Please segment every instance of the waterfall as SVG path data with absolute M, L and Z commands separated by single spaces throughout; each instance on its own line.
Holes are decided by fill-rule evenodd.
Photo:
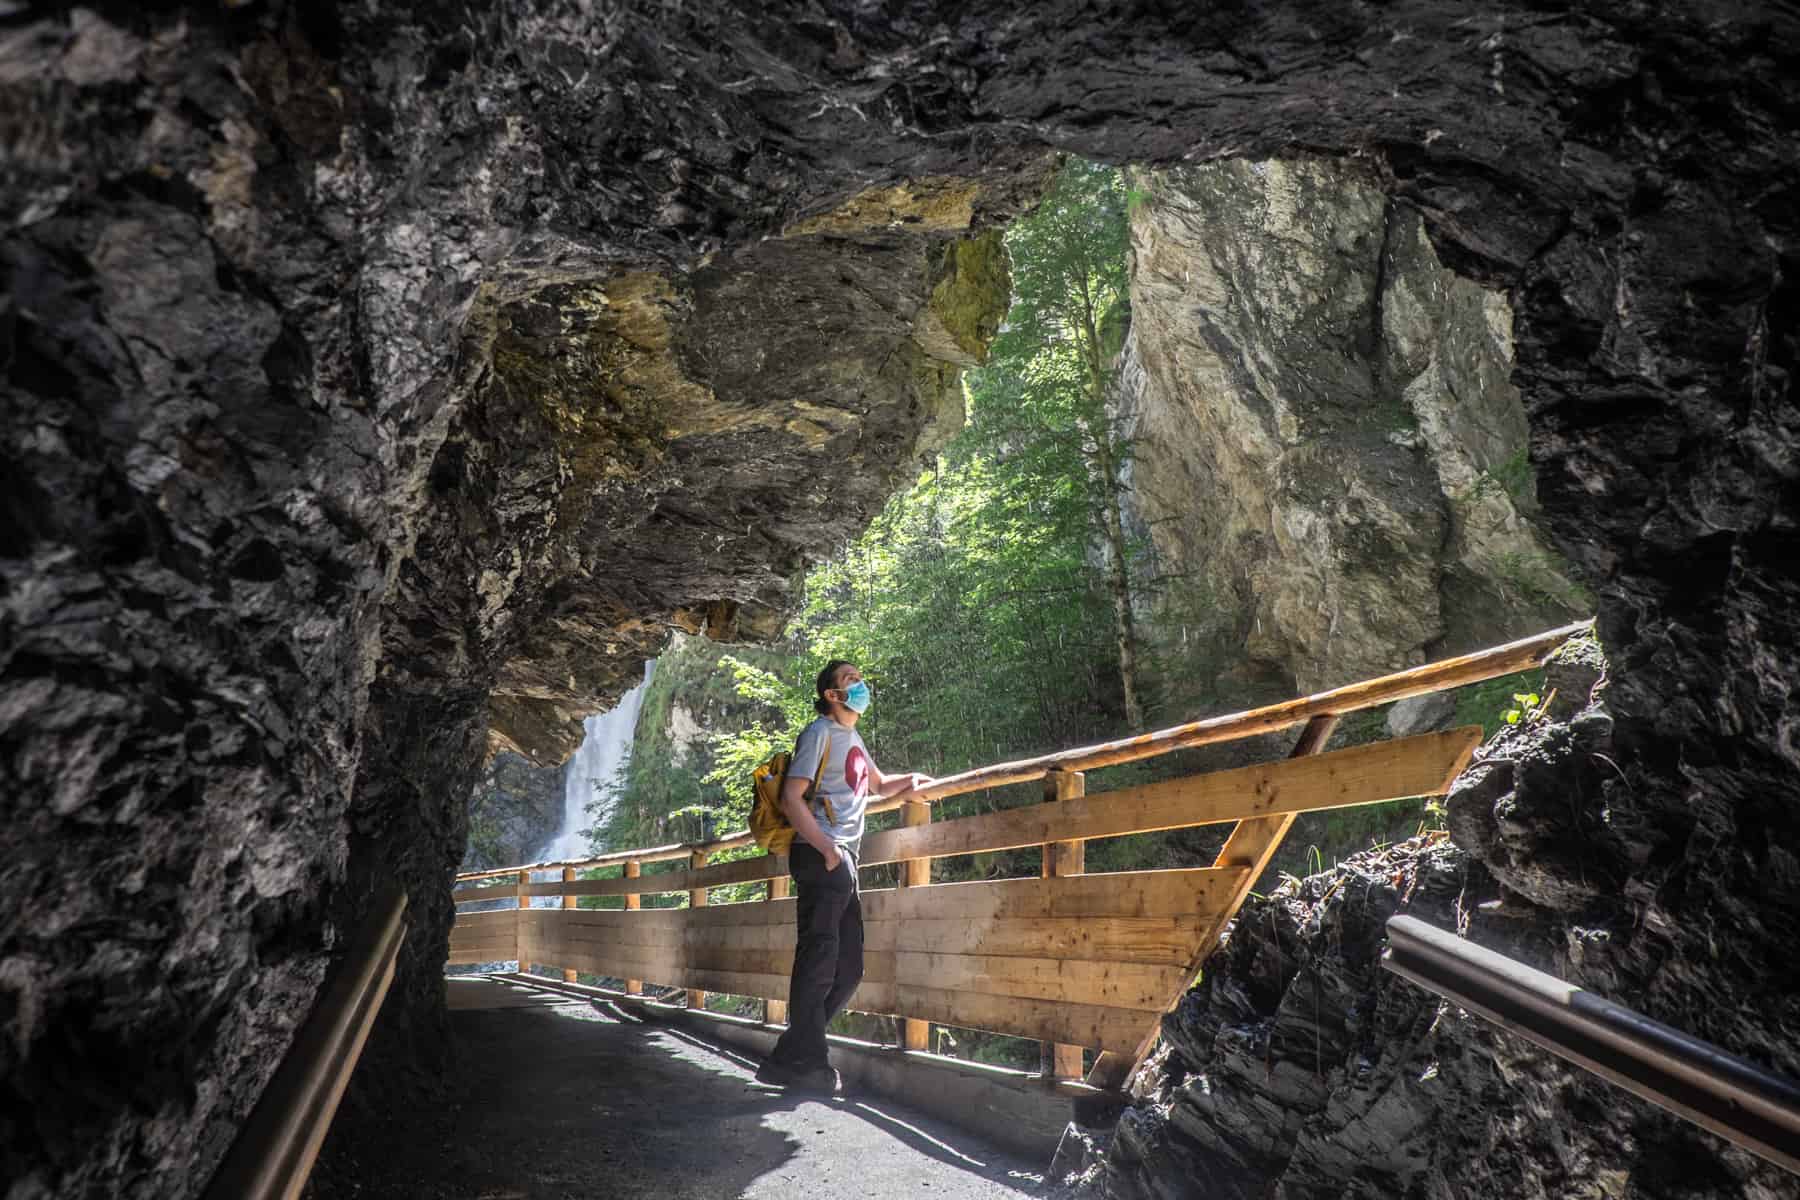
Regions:
M 562 821 L 558 834 L 538 857 L 542 862 L 586 857 L 590 850 L 581 830 L 590 824 L 586 805 L 596 795 L 595 780 L 604 787 L 612 782 L 618 769 L 628 760 L 644 693 L 654 673 L 655 659 L 645 662 L 644 678 L 609 711 L 584 719 L 585 739 L 564 770 L 565 803 Z M 596 826 L 603 823 L 610 811 L 610 798 L 590 823 Z

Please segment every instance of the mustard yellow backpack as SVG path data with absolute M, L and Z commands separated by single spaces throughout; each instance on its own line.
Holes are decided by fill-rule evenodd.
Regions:
M 792 759 L 790 751 L 779 751 L 754 768 L 752 773 L 754 798 L 749 821 L 750 830 L 757 844 L 772 854 L 784 855 L 789 852 L 796 832 L 782 808 L 781 795 Z M 817 791 L 823 768 L 829 758 L 830 735 L 827 731 L 823 752 L 805 795 L 809 806 Z M 827 821 L 835 824 L 835 815 L 829 800 L 821 798 Z

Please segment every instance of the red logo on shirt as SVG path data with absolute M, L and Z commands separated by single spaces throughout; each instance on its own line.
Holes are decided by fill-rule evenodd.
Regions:
M 862 800 L 866 796 L 869 777 L 869 761 L 861 746 L 853 746 L 846 757 L 844 772 L 846 784 L 855 799 Z

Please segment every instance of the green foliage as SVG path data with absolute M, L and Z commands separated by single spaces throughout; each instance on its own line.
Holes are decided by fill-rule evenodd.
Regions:
M 888 503 L 865 535 L 809 575 L 803 608 L 789 634 L 796 654 L 780 680 L 745 681 L 784 705 L 785 725 L 747 731 L 717 748 L 733 774 L 788 739 L 810 715 L 810 674 L 832 656 L 855 660 L 875 687 L 876 703 L 859 728 L 884 769 L 944 774 L 1019 753 L 1072 744 L 1116 727 L 1117 670 L 1106 580 L 1092 553 L 1128 451 L 1107 413 L 1101 339 L 1110 314 L 1122 313 L 1126 287 L 1124 191 L 1117 171 L 1073 160 L 1063 168 L 1039 209 L 1007 231 L 1015 298 L 986 367 L 967 373 L 969 424 L 907 490 Z
M 1535 490 L 1535 479 L 1529 458 L 1528 447 L 1522 446 L 1503 462 L 1487 473 L 1506 493 L 1518 508 L 1532 503 Z
M 1507 710 L 1502 716 L 1508 725 L 1529 724 L 1544 718 L 1547 705 L 1536 693 L 1513 693 L 1512 699 L 1518 707 Z

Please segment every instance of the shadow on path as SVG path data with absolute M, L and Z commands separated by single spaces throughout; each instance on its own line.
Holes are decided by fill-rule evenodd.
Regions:
M 789 1095 L 753 1084 L 754 1059 L 683 1032 L 634 1019 L 608 1003 L 525 993 L 490 982 L 456 981 L 452 985 L 456 1061 L 442 1105 L 426 1111 L 400 1111 L 334 1128 L 306 1194 L 314 1200 L 385 1197 L 425 1200 L 560 1200 L 577 1197 L 654 1197 L 658 1200 L 714 1200 L 845 1196 L 862 1200 L 1012 1197 L 1031 1194 L 1043 1165 L 1027 1163 L 944 1124 L 874 1097 L 827 1101 Z

